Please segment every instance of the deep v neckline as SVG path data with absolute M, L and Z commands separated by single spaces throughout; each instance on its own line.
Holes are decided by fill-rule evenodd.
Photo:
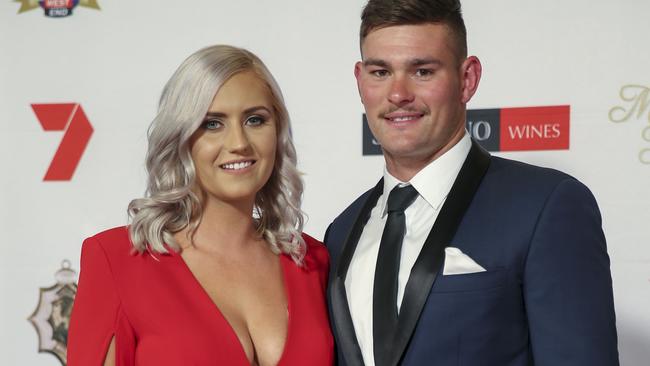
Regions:
M 215 311 L 215 315 L 226 325 L 227 332 L 235 341 L 238 346 L 238 352 L 241 356 L 243 362 L 248 365 L 252 365 L 248 358 L 243 345 L 235 330 L 223 313 L 215 301 L 213 301 L 209 294 L 196 277 L 183 258 L 180 253 L 170 250 L 170 252 L 179 262 L 183 268 L 183 272 L 188 275 L 194 289 L 198 292 L 197 301 L 206 302 L 212 305 Z M 292 263 L 290 259 L 285 254 L 279 254 L 279 258 L 281 269 L 284 292 L 287 304 L 287 319 L 285 340 L 280 358 L 276 365 L 281 365 L 285 357 L 292 332 L 291 330 L 292 326 L 292 296 L 289 281 L 288 268 Z M 252 342 L 254 351 L 256 346 Z

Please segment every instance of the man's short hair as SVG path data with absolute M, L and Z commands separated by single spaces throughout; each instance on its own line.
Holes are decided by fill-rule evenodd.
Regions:
M 366 36 L 374 30 L 391 26 L 406 25 L 416 25 L 430 23 L 446 24 L 454 38 L 454 42 L 457 49 L 459 59 L 464 59 L 467 55 L 466 29 L 461 11 L 461 5 L 459 0 L 369 0 L 361 15 L 360 42 L 362 43 Z

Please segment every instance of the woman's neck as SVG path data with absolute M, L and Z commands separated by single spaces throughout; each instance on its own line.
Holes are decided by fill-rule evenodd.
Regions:
M 254 202 L 226 202 L 207 197 L 203 206 L 203 211 L 201 221 L 190 239 L 188 236 L 188 228 L 181 231 L 182 237 L 183 247 L 190 245 L 197 249 L 212 252 L 231 252 L 234 250 L 241 251 L 242 247 L 260 240 L 260 238 L 256 231 L 252 214 Z

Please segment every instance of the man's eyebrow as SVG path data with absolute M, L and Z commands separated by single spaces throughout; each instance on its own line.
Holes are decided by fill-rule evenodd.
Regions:
M 389 66 L 387 62 L 383 60 L 374 58 L 369 58 L 363 61 L 363 63 L 364 66 L 376 66 L 384 68 L 388 68 L 388 66 Z
M 406 64 L 412 67 L 427 65 L 440 65 L 443 63 L 439 59 L 433 58 L 414 58 L 416 59 L 407 60 Z M 389 68 L 389 64 L 385 60 L 373 58 L 369 58 L 363 61 L 364 66 L 375 66 L 385 68 Z
M 439 60 L 434 58 L 417 58 L 415 59 L 407 61 L 409 65 L 414 67 L 426 65 L 440 65 L 443 63 Z

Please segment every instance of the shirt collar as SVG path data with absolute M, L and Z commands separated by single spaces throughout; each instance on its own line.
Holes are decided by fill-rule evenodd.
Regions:
M 410 183 L 430 206 L 437 210 L 439 209 L 449 192 L 471 148 L 471 139 L 466 131 L 461 140 L 449 150 L 439 157 L 427 165 L 421 170 L 408 182 L 402 182 L 393 176 L 384 167 L 384 181 L 383 194 L 380 199 L 380 210 L 382 217 L 386 214 L 386 207 L 389 193 L 397 185 L 404 186 Z

